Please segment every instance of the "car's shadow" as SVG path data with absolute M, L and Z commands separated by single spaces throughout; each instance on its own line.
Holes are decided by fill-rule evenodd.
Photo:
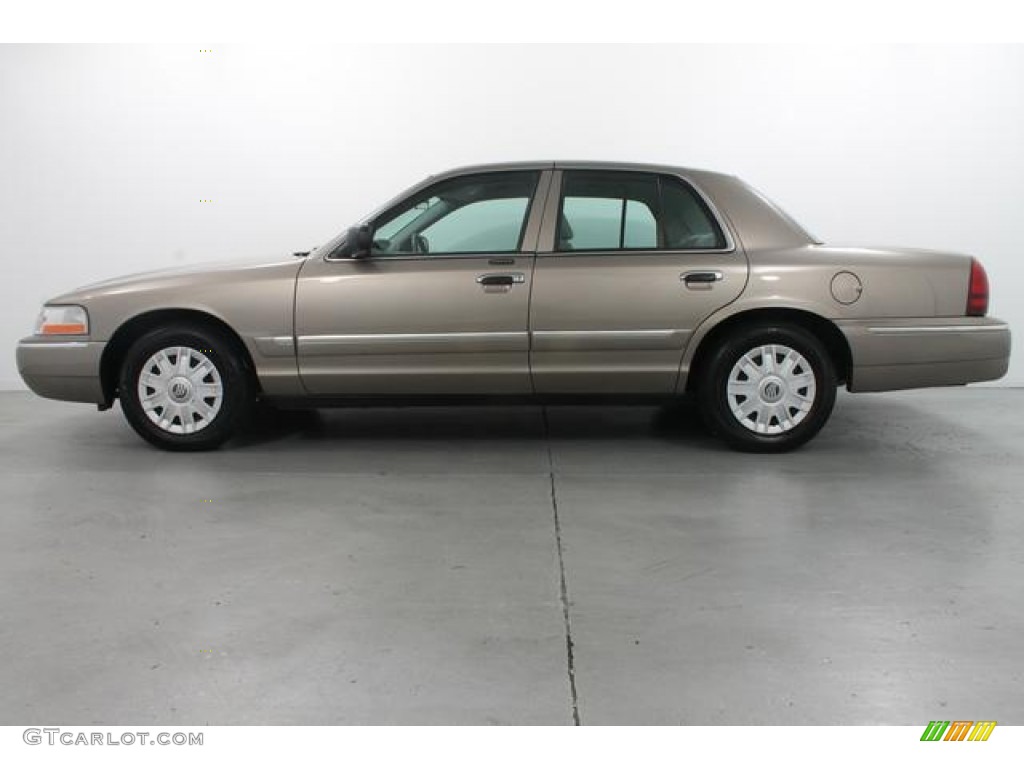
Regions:
M 268 408 L 259 409 L 229 445 L 236 448 L 265 445 L 285 441 L 386 441 L 521 440 L 632 439 L 715 444 L 694 404 L 688 400 L 660 407 L 596 406 L 509 406 L 385 407 L 291 410 Z
M 277 453 L 308 457 L 308 450 L 356 449 L 361 453 L 400 448 L 404 455 L 417 450 L 472 452 L 480 448 L 490 456 L 506 447 L 519 452 L 548 445 L 568 448 L 586 443 L 615 444 L 634 453 L 644 443 L 683 449 L 688 453 L 730 454 L 740 463 L 748 461 L 730 451 L 705 428 L 695 403 L 682 401 L 669 407 L 592 405 L 584 406 L 512 406 L 386 407 L 309 410 L 263 410 L 227 444 L 219 460 L 230 460 L 230 455 L 270 449 Z M 1001 463 L 1016 455 L 1012 446 L 991 429 L 992 418 L 971 419 L 964 416 L 979 406 L 965 392 L 951 402 L 940 393 L 925 400 L 913 394 L 840 395 L 835 411 L 822 432 L 798 453 L 810 452 L 853 467 L 871 467 L 882 473 L 909 463 L 938 467 L 945 461 L 955 461 L 965 453 L 988 456 Z M 125 460 L 131 463 L 159 453 L 139 452 L 139 439 L 116 414 L 88 414 L 60 404 L 38 404 L 39 420 L 23 433 L 21 447 L 12 460 L 29 459 L 35 446 L 48 463 L 66 453 L 69 462 L 80 461 L 83 454 L 96 457 L 97 467 L 109 464 L 109 451 L 125 451 Z M 763 455 L 750 459 L 759 466 L 777 465 Z M 792 460 L 778 459 L 778 466 L 796 467 Z M 193 454 L 179 454 L 175 460 L 194 460 Z M 45 439 L 56 434 L 64 435 L 60 442 Z M 213 454 L 200 454 L 206 462 L 214 461 Z M 1016 408 L 1013 400 L 1004 409 Z
M 709 432 L 694 401 L 684 399 L 666 407 L 605 405 L 511 406 L 383 407 L 263 411 L 225 447 L 229 450 L 274 446 L 283 449 L 307 447 L 403 445 L 407 448 L 466 450 L 486 446 L 489 452 L 502 443 L 520 448 L 548 443 L 554 447 L 594 442 L 638 447 L 643 443 L 668 445 L 701 453 L 731 453 L 740 462 L 752 461 L 761 467 L 772 460 L 762 456 L 740 458 Z M 808 450 L 837 462 L 853 462 L 852 466 L 870 466 L 881 472 L 909 463 L 937 466 L 966 452 L 987 453 L 1001 461 L 1006 451 L 983 430 L 963 420 L 951 418 L 946 406 L 897 395 L 841 395 L 828 423 L 820 434 L 798 453 Z

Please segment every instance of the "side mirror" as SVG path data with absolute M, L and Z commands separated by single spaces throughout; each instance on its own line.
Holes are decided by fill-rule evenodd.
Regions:
M 352 258 L 362 258 L 370 255 L 372 244 L 372 240 L 370 227 L 366 225 L 356 227 L 352 227 L 348 230 L 347 234 L 346 255 Z

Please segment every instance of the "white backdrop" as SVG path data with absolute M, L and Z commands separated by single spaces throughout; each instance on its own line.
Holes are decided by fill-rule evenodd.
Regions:
M 40 303 L 54 294 L 104 277 L 213 259 L 281 255 L 322 242 L 409 184 L 453 165 L 515 159 L 580 158 L 662 162 L 734 172 L 764 191 L 819 237 L 832 243 L 918 246 L 965 251 L 982 257 L 993 285 L 992 311 L 1024 334 L 1024 47 L 565 46 L 351 47 L 341 43 L 303 48 L 221 46 L 117 47 L 0 46 L 0 348 L 0 388 L 22 387 L 13 360 L 14 343 L 29 331 Z M 1024 385 L 1024 360 L 1018 350 L 1005 385 Z

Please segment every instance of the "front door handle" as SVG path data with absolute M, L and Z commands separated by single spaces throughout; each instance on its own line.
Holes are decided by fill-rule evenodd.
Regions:
M 684 273 L 680 275 L 680 280 L 688 286 L 695 285 L 704 285 L 723 280 L 725 275 L 720 271 L 713 270 L 711 271 L 692 271 Z
M 522 273 L 491 273 L 480 275 L 476 278 L 476 282 L 483 286 L 511 286 L 515 284 L 520 284 L 525 282 L 525 275 Z

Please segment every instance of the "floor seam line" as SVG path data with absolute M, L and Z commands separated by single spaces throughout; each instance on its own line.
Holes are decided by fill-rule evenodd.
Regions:
M 581 725 L 576 682 L 574 656 L 574 644 L 572 636 L 570 610 L 562 540 L 556 488 L 556 484 L 547 407 L 541 406 L 549 469 L 550 490 L 556 548 L 558 560 L 560 581 L 560 596 L 562 605 L 566 644 L 567 669 L 572 711 L 573 724 L 577 726 Z

